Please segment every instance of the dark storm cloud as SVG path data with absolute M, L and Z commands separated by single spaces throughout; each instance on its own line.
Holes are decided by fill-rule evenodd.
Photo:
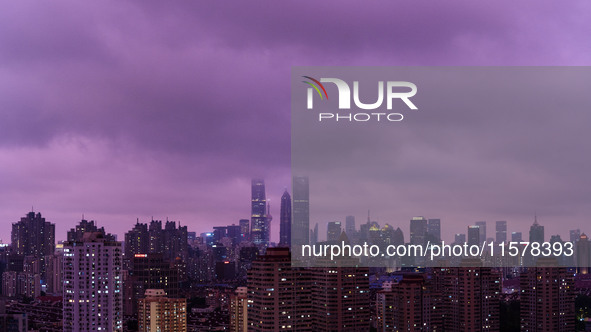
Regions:
M 588 64 L 589 42 L 583 30 L 589 10 L 584 2 L 561 4 L 545 2 L 530 6 L 506 2 L 484 4 L 467 1 L 424 4 L 392 2 L 364 2 L 346 1 L 314 3 L 290 2 L 174 2 L 150 1 L 130 3 L 104 2 L 99 3 L 19 1 L 5 5 L 0 13 L 0 198 L 0 216 L 5 224 L 18 219 L 32 203 L 58 224 L 58 239 L 85 210 L 88 218 L 100 218 L 114 232 L 122 233 L 136 216 L 183 219 L 199 232 L 215 224 L 228 224 L 248 215 L 249 179 L 253 176 L 266 176 L 269 194 L 276 203 L 284 187 L 289 185 L 289 73 L 293 65 L 443 65 Z

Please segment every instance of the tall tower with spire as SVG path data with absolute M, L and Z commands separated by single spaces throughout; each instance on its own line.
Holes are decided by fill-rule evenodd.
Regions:
M 269 246 L 270 224 L 267 214 L 267 203 L 265 189 L 265 184 L 263 179 L 252 179 L 251 186 L 251 239 L 254 244 L 265 247 Z
M 281 198 L 280 217 L 280 246 L 284 246 L 291 247 L 291 214 L 292 210 L 291 205 L 291 197 L 286 188 Z
M 540 243 L 544 242 L 544 226 L 542 226 L 538 223 L 537 218 L 537 214 L 535 214 L 534 218 L 534 222 L 530 228 L 529 235 L 529 242 L 536 242 Z

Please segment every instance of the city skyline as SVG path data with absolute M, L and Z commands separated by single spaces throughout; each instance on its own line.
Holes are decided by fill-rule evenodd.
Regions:
M 173 6 L 147 2 L 114 7 L 103 4 L 62 3 L 44 4 L 25 2 L 13 3 L 0 13 L 0 60 L 4 65 L 0 84 L 6 92 L 0 102 L 0 226 L 7 227 L 32 206 L 57 223 L 56 233 L 60 236 L 84 215 L 121 236 L 128 220 L 173 219 L 197 231 L 248 217 L 250 179 L 264 176 L 273 211 L 277 211 L 283 189 L 291 183 L 289 145 L 290 140 L 289 83 L 290 67 L 303 64 L 352 66 L 357 65 L 585 65 L 589 58 L 588 45 L 576 41 L 586 39 L 583 26 L 589 13 L 585 2 L 565 6 L 551 3 L 536 4 L 532 11 L 526 4 L 507 12 L 508 1 L 485 5 L 456 2 L 424 6 L 392 3 L 370 6 L 365 4 L 339 1 L 324 5 L 276 3 L 260 8 L 246 4 L 180 4 Z M 478 220 L 508 220 L 526 229 L 536 209 L 549 233 L 555 233 L 565 219 L 573 220 L 573 228 L 582 228 L 588 214 L 580 212 L 581 204 L 566 205 L 562 219 L 556 211 L 544 211 L 553 195 L 521 196 L 522 209 L 458 216 L 454 210 L 429 210 L 421 200 L 405 206 L 414 212 L 392 217 L 370 206 L 342 213 L 360 218 L 369 207 L 385 223 L 389 217 L 405 220 L 415 214 L 442 218 L 442 222 L 465 224 Z M 543 141 L 545 137 L 516 130 L 502 133 L 502 141 L 485 143 L 502 152 L 509 142 L 522 139 Z M 568 189 L 562 197 L 576 201 L 589 196 L 586 185 L 572 186 L 563 184 Z M 450 135 L 451 125 L 424 128 L 433 137 Z M 556 140 L 543 146 L 562 154 L 573 153 L 563 146 L 569 142 Z M 408 146 L 414 154 L 430 152 L 438 146 Z M 480 129 L 476 127 L 464 135 L 477 144 Z M 354 11 L 360 24 L 343 25 Z M 461 200 L 472 195 L 470 188 L 463 188 Z M 546 166 L 563 167 L 560 157 Z M 412 30 L 407 27 L 423 20 L 428 23 Z M 562 184 L 541 174 L 544 183 Z M 317 18 L 304 26 L 300 23 L 311 16 Z M 573 128 L 588 122 L 584 115 Z M 22 17 L 35 17 L 35 26 Z M 273 238 L 276 242 L 278 227 L 273 228 Z M 452 166 L 441 165 L 442 174 Z M 574 177 L 580 174 L 576 169 L 568 173 Z M 473 201 L 476 212 L 482 202 Z M 267 24 L 275 29 L 260 29 Z M 483 154 L 485 160 L 495 156 Z

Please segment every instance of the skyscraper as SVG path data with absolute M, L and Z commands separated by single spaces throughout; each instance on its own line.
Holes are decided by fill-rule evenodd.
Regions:
M 280 240 L 279 245 L 291 247 L 291 224 L 292 210 L 291 197 L 286 189 L 281 198 L 280 217 Z
M 352 237 L 354 236 L 356 232 L 355 217 L 351 215 L 350 216 L 346 216 L 345 223 L 345 231 L 350 239 Z
M 309 219 L 309 182 L 308 177 L 300 176 L 294 176 L 292 180 L 293 199 L 292 214 L 293 218 L 292 223 L 292 245 L 294 249 L 297 249 L 299 245 L 309 244 L 309 236 L 310 232 Z
M 468 237 L 467 241 L 468 245 L 480 245 L 481 241 L 480 236 L 481 232 L 480 231 L 480 226 L 473 225 L 469 225 L 468 228 L 467 237 Z
M 540 243 L 544 242 L 544 226 L 539 225 L 537 221 L 537 215 L 534 220 L 534 222 L 530 228 L 529 235 L 529 241 L 532 242 L 536 242 Z
M 103 234 L 99 232 L 84 234 L 82 241 L 64 242 L 64 251 L 63 326 L 65 332 L 92 331 L 123 331 L 123 320 L 122 281 L 121 277 L 122 261 L 121 243 L 105 239 Z
M 332 221 L 334 222 L 329 222 L 327 226 L 327 241 L 337 241 L 339 238 L 341 234 L 342 229 L 341 228 L 341 222 L 337 221 Z
M 429 239 L 433 242 L 437 242 L 441 241 L 441 224 L 440 219 L 428 219 L 427 230 L 427 234 L 429 235 Z
M 495 225 L 496 235 L 495 241 L 498 243 L 502 243 L 507 241 L 507 222 L 505 221 L 496 221 Z
M 51 255 L 54 253 L 55 245 L 55 225 L 42 218 L 41 213 L 30 212 L 18 222 L 12 224 L 12 231 L 11 235 L 12 243 L 12 248 L 17 255 L 28 256 L 33 256 L 39 258 L 47 255 Z
M 166 331 L 183 332 L 187 331 L 187 310 L 186 299 L 182 298 L 170 298 L 166 296 L 166 292 L 161 289 L 148 289 L 145 294 L 145 298 L 139 299 L 138 322 L 139 332 Z
M 425 238 L 427 231 L 427 219 L 421 216 L 417 217 L 413 217 L 410 221 L 410 243 L 417 245 L 423 245 L 426 243 Z
M 486 241 L 487 237 L 487 232 L 486 221 L 478 221 L 474 223 L 476 224 L 474 225 L 479 226 L 479 237 L 480 243 Z
M 253 179 L 251 183 L 251 233 L 251 241 L 256 245 L 265 247 L 269 246 L 270 234 L 269 224 L 267 218 L 267 205 L 264 180 L 260 179 Z

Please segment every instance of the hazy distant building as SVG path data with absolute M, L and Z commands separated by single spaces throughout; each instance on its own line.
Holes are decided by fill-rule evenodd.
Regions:
M 589 239 L 584 232 L 575 243 L 576 267 L 578 273 L 583 274 L 589 274 L 589 270 L 591 266 L 591 243 Z
M 327 241 L 337 241 L 341 234 L 342 230 L 341 226 L 341 222 L 337 221 L 332 221 L 334 222 L 329 222 L 327 225 Z
M 293 199 L 292 212 L 292 245 L 295 250 L 301 245 L 310 243 L 309 232 L 310 232 L 309 217 L 309 182 L 308 177 L 300 176 L 294 176 L 292 180 Z
M 353 237 L 356 232 L 356 230 L 355 217 L 351 215 L 350 216 L 346 216 L 345 221 L 345 231 L 349 237 Z
M 253 179 L 251 183 L 251 232 L 250 230 L 251 237 L 251 241 L 257 245 L 265 247 L 269 246 L 270 236 L 270 226 L 267 219 L 267 204 L 265 188 L 265 184 L 263 179 Z
M 511 241 L 514 242 L 521 242 L 523 241 L 522 232 L 512 232 L 511 237 Z
M 560 332 L 575 331 L 575 291 L 573 277 L 564 267 L 555 267 L 557 263 L 556 259 L 545 257 L 540 257 L 537 262 L 539 266 L 532 268 L 521 274 L 520 279 L 521 292 L 520 297 L 521 308 L 520 312 L 521 326 L 521 331 L 545 331 Z
M 410 221 L 410 243 L 416 245 L 423 245 L 426 243 L 425 238 L 427 231 L 427 224 L 428 220 L 421 216 L 417 217 L 413 217 Z
M 432 242 L 440 242 L 441 240 L 441 223 L 440 219 L 428 219 L 427 229 L 427 233 L 429 237 Z
M 468 240 L 467 241 L 468 245 L 480 245 L 481 241 L 480 236 L 481 232 L 480 230 L 480 226 L 470 225 L 472 226 L 468 226 L 467 236 Z
M 495 226 L 496 233 L 495 242 L 498 243 L 502 243 L 507 241 L 507 222 L 505 221 L 496 221 Z
M 454 235 L 454 243 L 457 244 L 462 244 L 466 242 L 466 234 L 458 233 Z
M 280 215 L 280 245 L 290 247 L 291 243 L 292 207 L 291 197 L 286 189 L 281 198 Z
M 121 271 L 122 267 L 122 254 L 120 242 L 106 240 L 102 232 L 84 233 L 82 241 L 64 242 L 64 249 L 63 325 L 65 332 L 90 331 L 123 331 L 123 301 Z
M 570 230 L 569 234 L 570 236 L 570 242 L 574 242 L 573 243 L 579 240 L 581 233 L 580 229 L 576 229 L 574 230 Z
M 161 289 L 148 289 L 145 293 L 145 297 L 139 300 L 138 308 L 138 330 L 141 332 L 158 332 L 162 331 L 179 332 L 187 332 L 187 308 L 186 299 L 182 298 L 170 298 L 166 296 L 166 292 Z
M 534 221 L 534 222 L 530 228 L 529 235 L 529 242 L 536 242 L 540 243 L 544 242 L 544 226 L 539 225 L 537 221 L 537 216 Z
M 479 227 L 479 238 L 480 242 L 484 242 L 487 238 L 487 232 L 486 221 L 479 221 L 475 222 L 475 225 Z

